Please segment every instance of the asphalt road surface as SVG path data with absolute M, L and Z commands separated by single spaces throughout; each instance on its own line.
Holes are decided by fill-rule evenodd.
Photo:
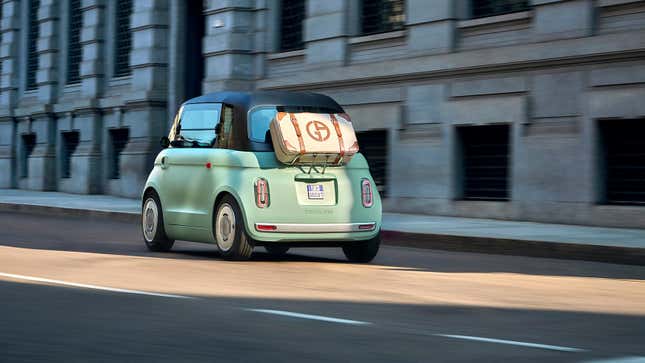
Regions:
M 215 247 L 178 241 L 171 253 L 150 253 L 145 249 L 138 226 L 119 222 L 0 213 L 0 361 L 154 361 L 269 362 L 276 361 L 381 362 L 506 361 L 563 362 L 635 362 L 645 357 L 645 267 L 602 263 L 426 250 L 385 246 L 371 265 L 349 264 L 336 249 L 294 249 L 284 258 L 275 258 L 259 250 L 249 262 L 229 262 L 221 260 Z

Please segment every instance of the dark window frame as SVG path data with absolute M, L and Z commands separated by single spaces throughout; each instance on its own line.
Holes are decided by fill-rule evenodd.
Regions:
M 531 8 L 530 1 L 528 0 L 471 0 L 470 4 L 471 12 L 471 19 L 475 19 L 512 13 L 526 11 Z
M 359 150 L 366 159 L 373 179 L 378 190 L 382 197 L 387 197 L 389 188 L 389 160 L 390 138 L 390 131 L 387 129 L 374 129 L 365 131 L 357 131 L 356 134 L 359 145 Z M 384 145 L 380 147 L 374 143 L 369 143 L 370 139 L 375 140 L 383 139 Z
M 117 128 L 108 130 L 110 145 L 108 178 L 113 180 L 120 179 L 121 159 L 122 154 L 130 139 L 130 132 L 129 128 Z
M 405 28 L 406 17 L 405 6 L 406 8 L 405 0 L 362 0 L 360 4 L 360 35 L 368 35 L 377 34 L 401 30 Z M 396 16 L 401 19 L 395 20 Z M 388 22 L 387 18 L 390 18 Z
M 21 152 L 20 161 L 21 165 L 20 170 L 20 178 L 29 178 L 29 158 L 33 152 L 36 146 L 37 142 L 37 138 L 35 133 L 30 133 L 21 135 Z
M 40 34 L 40 25 L 38 17 L 38 13 L 40 6 L 40 0 L 30 0 L 29 4 L 28 19 L 29 25 L 27 39 L 27 56 L 26 79 L 26 88 L 28 91 L 38 89 L 37 74 L 39 66 L 38 41 Z
M 83 15 L 81 11 L 82 0 L 69 0 L 68 25 L 67 23 L 68 37 L 68 44 L 66 84 L 75 84 L 80 82 L 80 67 L 82 59 L 82 48 L 80 40 L 82 27 L 82 21 Z
M 66 131 L 61 133 L 61 156 L 60 160 L 61 164 L 61 178 L 66 179 L 71 178 L 71 159 L 73 154 L 80 143 L 80 131 Z
M 115 23 L 114 54 L 113 60 L 114 58 L 113 77 L 122 77 L 131 75 L 132 71 L 130 63 L 130 53 L 132 49 L 132 34 L 130 26 L 130 23 L 133 12 L 133 0 L 116 0 L 115 18 L 114 25 Z
M 458 199 L 463 200 L 490 201 L 511 201 L 511 188 L 512 134 L 512 125 L 506 124 L 458 126 L 456 132 L 458 138 L 459 182 L 461 187 L 460 194 Z
M 280 28 L 279 45 L 279 52 L 285 52 L 304 49 L 304 20 L 306 16 L 306 4 L 305 0 L 280 0 L 280 20 L 279 24 Z
M 645 130 L 645 119 L 616 119 L 612 120 L 598 120 L 599 142 L 599 154 L 600 158 L 599 169 L 599 179 L 602 184 L 600 190 L 602 194 L 598 204 L 613 205 L 638 206 L 645 206 L 645 141 L 641 138 Z

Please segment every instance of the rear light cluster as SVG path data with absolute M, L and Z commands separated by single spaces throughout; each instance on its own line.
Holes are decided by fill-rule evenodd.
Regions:
M 255 198 L 257 207 L 261 208 L 265 208 L 269 206 L 269 189 L 267 179 L 261 178 L 256 180 L 255 185 Z
M 365 207 L 372 207 L 373 203 L 373 192 L 371 183 L 368 179 L 365 178 L 361 179 L 361 193 L 362 205 Z

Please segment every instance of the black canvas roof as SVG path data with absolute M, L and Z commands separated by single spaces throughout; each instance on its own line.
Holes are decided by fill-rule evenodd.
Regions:
M 238 108 L 242 108 L 248 110 L 256 106 L 265 105 L 288 106 L 301 106 L 327 108 L 335 111 L 339 113 L 344 112 L 341 106 L 330 97 L 320 94 L 309 92 L 275 91 L 267 91 L 233 92 L 216 92 L 203 95 L 186 101 L 185 104 L 204 103 L 216 102 L 229 104 Z
M 233 135 L 231 135 L 233 142 L 233 148 L 242 151 L 273 151 L 273 147 L 270 143 L 253 141 L 248 136 L 248 123 L 247 119 L 249 110 L 257 106 L 313 107 L 319 109 L 325 109 L 325 112 L 344 113 L 344 109 L 330 97 L 320 94 L 309 92 L 271 91 L 259 91 L 241 92 L 232 91 L 228 92 L 216 92 L 203 95 L 186 101 L 184 105 L 203 103 L 223 103 L 234 107 L 234 121 L 236 125 L 233 129 Z

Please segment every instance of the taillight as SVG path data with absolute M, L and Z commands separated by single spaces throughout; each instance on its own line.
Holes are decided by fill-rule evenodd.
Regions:
M 269 203 L 269 193 L 268 184 L 267 179 L 261 178 L 256 180 L 255 185 L 255 193 L 256 205 L 260 208 L 264 208 L 268 207 Z
M 373 194 L 371 182 L 370 183 L 369 179 L 364 178 L 362 179 L 361 180 L 361 187 L 362 205 L 365 207 L 371 207 L 373 204 Z
M 256 228 L 258 231 L 262 231 L 266 232 L 271 231 L 275 231 L 277 230 L 277 226 L 275 225 L 257 224 L 256 223 Z

